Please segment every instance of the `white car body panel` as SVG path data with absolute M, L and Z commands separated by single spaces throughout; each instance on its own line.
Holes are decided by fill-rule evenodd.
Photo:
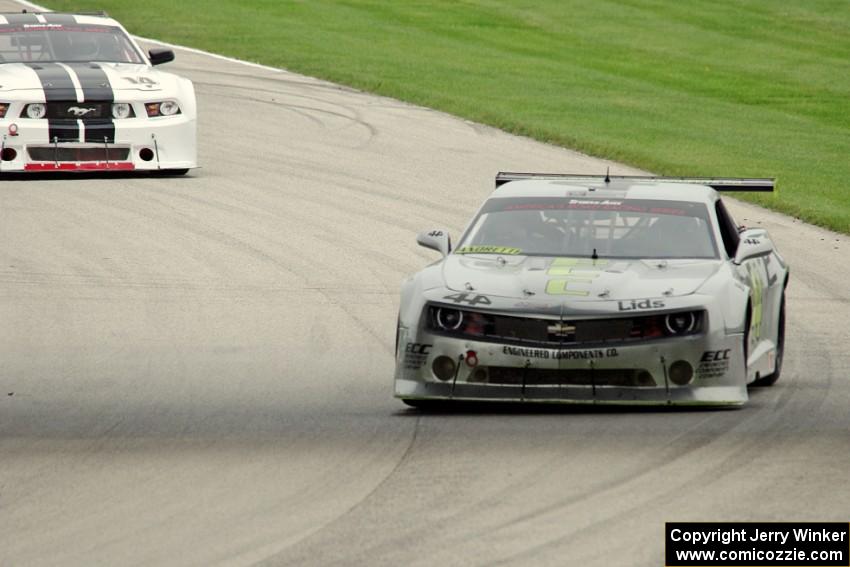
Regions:
M 748 401 L 748 384 L 777 372 L 777 347 L 780 342 L 780 311 L 789 270 L 763 230 L 746 231 L 747 238 L 770 244 L 768 253 L 736 264 L 725 249 L 715 207 L 719 194 L 709 186 L 661 182 L 586 183 L 545 180 L 519 180 L 501 185 L 490 198 L 545 197 L 592 199 L 636 199 L 658 201 L 689 201 L 706 204 L 718 249 L 715 259 L 573 258 L 511 254 L 450 253 L 403 283 L 397 335 L 395 396 L 411 403 L 424 400 L 441 400 L 674 405 L 740 405 Z M 554 345 L 551 333 L 546 344 L 529 344 L 526 339 L 462 336 L 436 329 L 432 315 L 440 309 L 462 309 L 464 314 L 502 321 L 508 329 L 518 317 L 557 331 L 582 326 L 631 324 L 676 313 L 704 312 L 703 327 L 698 334 L 595 344 L 568 338 Z M 671 365 L 678 360 L 690 364 L 694 376 L 685 384 L 674 384 L 669 377 Z M 437 376 L 435 362 L 440 356 L 454 360 L 454 375 L 442 379 Z M 573 278 L 566 286 L 558 279 Z
M 4 152 L 0 161 L 0 172 L 103 171 L 124 171 L 183 170 L 197 167 L 197 109 L 194 88 L 190 80 L 152 66 L 144 53 L 119 23 L 107 17 L 83 15 L 61 15 L 80 24 L 116 27 L 122 31 L 145 63 L 137 64 L 94 61 L 62 63 L 32 61 L 0 63 L 0 102 L 9 105 L 4 117 L 0 119 L 0 143 Z M 134 117 L 114 118 L 110 115 L 96 121 L 87 117 L 94 107 L 113 103 L 131 104 Z M 66 112 L 61 119 L 29 118 L 24 111 L 27 104 L 50 102 L 52 92 L 52 102 L 65 105 L 55 112 Z M 148 117 L 145 104 L 173 100 L 181 111 L 176 115 Z M 74 88 L 64 90 L 61 96 L 49 87 L 57 74 L 70 78 Z M 14 25 L 9 20 L 21 15 L 0 15 L 0 24 Z M 56 17 L 49 14 L 28 14 L 47 22 Z M 102 124 L 111 119 L 111 125 Z

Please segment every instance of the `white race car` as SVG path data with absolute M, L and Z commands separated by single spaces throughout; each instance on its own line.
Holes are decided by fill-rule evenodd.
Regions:
M 119 23 L 103 14 L 27 13 L 0 13 L 0 172 L 107 171 L 145 170 L 181 174 L 197 166 L 195 93 L 191 80 L 158 70 L 153 67 L 175 59 L 172 50 L 152 49 L 147 56 Z
M 402 288 L 396 347 L 395 396 L 415 407 L 446 400 L 590 403 L 741 405 L 748 399 L 748 385 L 771 385 L 780 375 L 784 351 L 785 293 L 790 271 L 764 229 L 739 229 L 719 197 L 717 190 L 773 190 L 773 180 L 614 177 L 508 173 L 497 176 L 497 189 L 478 212 L 453 250 L 447 231 L 438 229 L 418 235 L 420 245 L 439 251 L 444 257 L 406 281 Z

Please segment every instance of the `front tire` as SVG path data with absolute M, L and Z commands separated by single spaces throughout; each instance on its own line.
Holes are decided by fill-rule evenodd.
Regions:
M 785 296 L 783 291 L 780 306 L 778 324 L 776 349 L 775 360 L 775 369 L 773 373 L 755 380 L 752 385 L 758 387 L 765 387 L 770 386 L 777 382 L 781 373 L 784 354 L 785 330 Z

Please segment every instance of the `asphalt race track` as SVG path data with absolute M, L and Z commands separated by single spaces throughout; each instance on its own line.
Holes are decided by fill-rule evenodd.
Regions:
M 850 453 L 850 261 L 850 239 L 751 206 L 733 206 L 738 222 L 768 227 L 792 268 L 784 375 L 776 387 L 752 392 L 749 406 L 735 411 L 514 411 L 421 414 L 392 399 L 393 343 L 400 281 L 437 257 L 414 243 L 417 230 L 444 226 L 456 235 L 490 189 L 498 169 L 603 173 L 608 163 L 415 107 L 289 73 L 273 72 L 180 51 L 170 68 L 193 79 L 199 96 L 201 169 L 177 179 L 145 178 L 0 181 L 0 565 L 23 565 L 662 565 L 664 521 L 701 520 L 848 521 Z

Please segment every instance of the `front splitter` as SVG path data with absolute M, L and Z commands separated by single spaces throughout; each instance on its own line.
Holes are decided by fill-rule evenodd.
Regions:
M 748 397 L 746 386 L 729 386 L 641 387 L 554 385 L 550 386 L 494 385 L 488 384 L 420 382 L 402 379 L 395 382 L 395 396 L 402 399 L 419 400 L 445 400 L 487 402 L 509 402 L 628 405 L 684 405 L 739 406 L 745 403 Z

